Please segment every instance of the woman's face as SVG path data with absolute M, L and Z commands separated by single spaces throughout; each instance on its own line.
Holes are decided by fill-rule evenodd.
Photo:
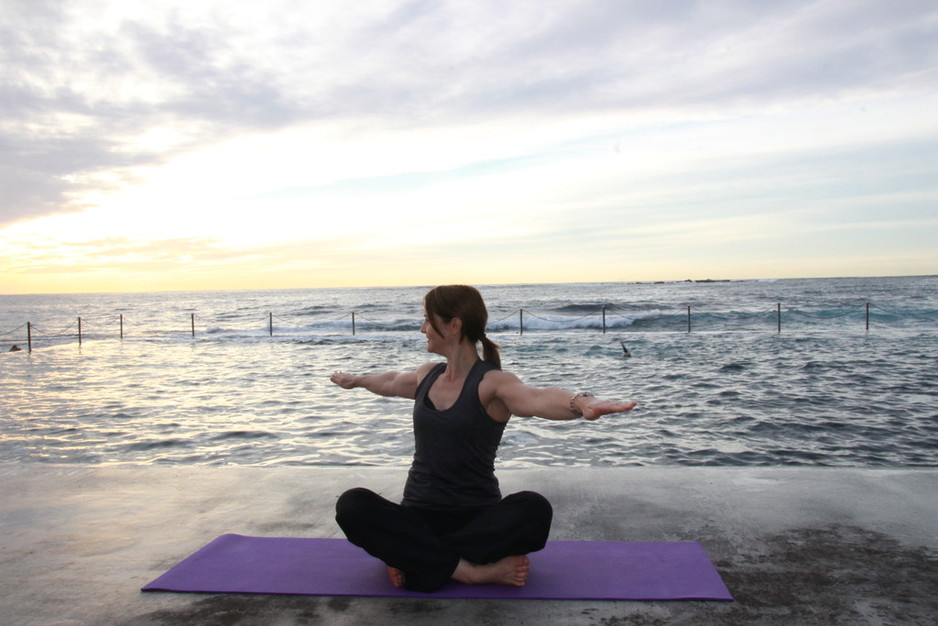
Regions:
M 425 317 L 422 325 L 420 331 L 426 335 L 427 339 L 427 352 L 434 353 L 440 354 L 445 341 L 445 336 L 437 332 L 429 318 Z M 443 333 L 447 332 L 448 327 L 438 315 L 434 315 L 434 320 L 437 326 Z

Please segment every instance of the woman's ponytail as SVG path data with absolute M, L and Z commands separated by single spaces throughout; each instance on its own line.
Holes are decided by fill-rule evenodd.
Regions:
M 480 340 L 482 344 L 483 354 L 483 360 L 501 370 L 501 364 L 499 350 L 499 346 L 490 340 L 487 336 L 483 334 Z

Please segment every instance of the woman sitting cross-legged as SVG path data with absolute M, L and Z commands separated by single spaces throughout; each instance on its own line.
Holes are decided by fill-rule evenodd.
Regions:
M 392 584 L 414 591 L 434 592 L 451 579 L 470 584 L 493 583 L 524 586 L 531 568 L 527 555 L 545 547 L 552 518 L 551 504 L 541 495 L 527 490 L 502 498 L 494 470 L 494 458 L 505 427 L 511 415 L 561 420 L 580 418 L 594 420 L 603 415 L 631 410 L 636 403 L 602 400 L 587 393 L 573 394 L 558 388 L 538 388 L 524 385 L 518 377 L 500 369 L 499 347 L 486 337 L 487 310 L 479 291 L 464 285 L 434 287 L 424 298 L 425 320 L 421 328 L 427 339 L 427 351 L 443 356 L 446 362 L 424 364 L 413 371 L 363 375 L 335 372 L 330 380 L 346 389 L 361 387 L 379 395 L 414 399 L 415 452 L 400 505 L 364 488 L 354 488 L 340 495 L 336 508 L 336 520 L 351 542 L 387 564 Z M 480 342 L 484 358 L 477 353 Z

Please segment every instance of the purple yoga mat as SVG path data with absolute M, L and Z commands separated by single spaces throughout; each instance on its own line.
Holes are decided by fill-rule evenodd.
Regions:
M 468 585 L 452 582 L 431 596 L 444 598 L 622 600 L 733 600 L 731 595 L 700 544 L 695 542 L 628 542 L 552 541 L 541 551 L 530 554 L 531 572 L 526 585 L 520 588 L 498 585 Z M 425 594 L 398 589 L 390 585 L 385 565 L 343 539 L 254 537 L 228 534 L 219 537 L 144 587 L 143 591 L 157 591 L 347 596 L 429 597 Z

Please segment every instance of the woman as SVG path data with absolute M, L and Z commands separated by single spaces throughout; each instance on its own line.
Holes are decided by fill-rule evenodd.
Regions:
M 425 320 L 420 330 L 427 336 L 427 351 L 445 357 L 445 363 L 427 363 L 410 372 L 392 372 L 360 376 L 336 371 L 330 380 L 346 389 L 361 387 L 380 395 L 414 399 L 415 452 L 400 505 L 361 487 L 344 492 L 337 503 L 336 519 L 350 541 L 386 563 L 393 585 L 427 593 L 440 589 L 450 578 L 469 584 L 494 583 L 523 586 L 530 570 L 527 554 L 545 547 L 553 510 L 543 495 L 525 491 L 502 498 L 494 471 L 494 457 L 504 429 L 511 415 L 561 420 L 582 417 L 590 421 L 607 414 L 631 410 L 636 403 L 599 400 L 587 392 L 573 394 L 557 388 L 535 388 L 523 384 L 517 376 L 501 370 L 498 346 L 486 337 L 487 310 L 479 291 L 466 285 L 434 287 L 424 298 Z M 480 361 L 477 346 L 480 342 L 484 356 Z

